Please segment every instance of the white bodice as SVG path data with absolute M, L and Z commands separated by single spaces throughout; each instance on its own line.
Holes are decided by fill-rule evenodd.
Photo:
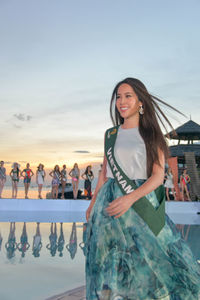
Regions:
M 118 134 L 116 140 L 114 151 L 115 158 L 117 162 L 126 175 L 131 179 L 147 179 L 146 160 L 146 149 L 144 141 L 140 135 L 138 127 L 127 129 L 122 129 L 120 125 L 118 130 Z M 107 162 L 107 177 L 113 178 L 113 175 Z

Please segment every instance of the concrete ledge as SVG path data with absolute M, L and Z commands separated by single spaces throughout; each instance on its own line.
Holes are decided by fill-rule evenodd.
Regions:
M 85 213 L 91 201 L 85 200 L 71 200 L 39 199 L 0 199 L 0 222 L 86 222 Z M 166 202 L 166 212 L 175 224 L 200 224 L 200 215 L 196 213 L 200 211 L 200 202 Z
M 172 213 L 183 214 L 197 214 L 197 212 L 200 212 L 200 202 L 191 202 L 173 201 L 169 201 L 171 202 L 166 202 L 166 212 L 170 214 Z
M 0 211 L 21 211 L 19 212 L 26 211 L 32 211 L 30 212 L 37 211 L 67 211 L 65 212 L 74 211 L 85 211 L 91 202 L 87 200 L 75 200 L 71 199 L 67 200 L 53 199 L 6 199 L 0 199 Z

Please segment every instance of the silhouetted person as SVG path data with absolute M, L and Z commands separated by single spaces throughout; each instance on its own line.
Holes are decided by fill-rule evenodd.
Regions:
M 26 224 L 24 221 L 24 223 L 21 236 L 20 239 L 20 243 L 17 244 L 17 249 L 18 247 L 19 252 L 21 252 L 21 257 L 25 257 L 25 252 L 29 249 L 30 245 L 28 242 L 28 237 L 26 229 Z
M 49 244 L 48 243 L 46 247 L 49 251 L 50 249 L 51 256 L 55 256 L 57 249 L 58 245 L 57 244 L 57 227 L 56 223 L 52 223 L 51 222 L 50 232 L 49 239 L 50 243 Z M 54 224 L 54 226 L 52 225 Z
M 63 229 L 63 223 L 60 223 L 60 235 L 58 239 L 58 249 L 57 247 L 59 254 L 60 258 L 61 257 L 63 256 L 64 242 L 65 244 Z
M 66 245 L 66 248 L 69 252 L 72 259 L 74 258 L 77 251 L 77 236 L 76 223 L 74 222 L 72 226 L 72 230 L 71 232 L 69 244 Z
M 33 240 L 32 253 L 34 257 L 39 257 L 40 255 L 40 251 L 42 247 L 41 237 L 40 230 L 40 224 L 41 223 L 37 222 L 36 233 L 33 238 Z

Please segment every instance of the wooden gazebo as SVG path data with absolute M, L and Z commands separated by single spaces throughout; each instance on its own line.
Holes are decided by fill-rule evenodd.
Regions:
M 191 196 L 193 200 L 200 198 L 200 180 L 198 172 L 198 168 L 200 168 L 200 125 L 191 120 L 187 122 L 173 131 L 170 132 L 165 136 L 169 139 L 177 140 L 177 145 L 169 146 L 171 158 L 171 163 L 176 157 L 176 165 L 178 164 L 176 171 L 175 166 L 172 168 L 176 174 L 178 184 L 178 168 L 177 168 L 181 164 L 183 168 L 187 166 L 187 169 L 191 179 Z M 175 163 L 171 164 L 171 166 Z
M 190 120 L 181 126 L 175 129 L 175 133 L 174 131 L 169 132 L 166 136 L 170 139 L 176 140 L 178 141 L 177 145 L 172 146 L 168 147 L 170 148 L 170 153 L 172 157 L 177 157 L 179 165 L 180 164 L 186 165 L 185 164 L 185 153 L 188 152 L 193 152 L 195 157 L 196 162 L 198 167 L 200 167 L 200 125 L 191 120 Z M 180 143 L 183 142 L 184 140 L 184 143 Z

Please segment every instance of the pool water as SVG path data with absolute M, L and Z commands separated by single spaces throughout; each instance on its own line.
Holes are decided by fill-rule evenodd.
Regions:
M 43 300 L 49 297 L 85 284 L 84 279 L 84 257 L 83 252 L 79 245 L 82 241 L 82 223 L 0 223 L 0 242 L 1 246 L 0 255 L 0 276 L 1 280 L 0 297 L 1 300 Z
M 82 249 L 79 245 L 82 241 L 82 233 L 83 223 L 34 223 L 30 222 L 24 223 L 18 222 L 14 223 L 4 222 L 0 224 L 0 277 L 1 279 L 0 300 L 44 300 L 52 296 L 83 285 L 85 284 L 84 273 L 84 265 L 85 261 Z M 188 243 L 197 261 L 200 261 L 200 245 L 199 241 L 200 231 L 200 225 L 176 225 L 181 232 L 182 236 Z

